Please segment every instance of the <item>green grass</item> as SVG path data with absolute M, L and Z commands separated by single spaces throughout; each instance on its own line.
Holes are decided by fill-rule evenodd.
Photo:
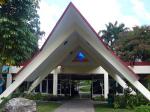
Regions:
M 90 92 L 90 87 L 89 86 L 85 86 L 81 88 L 80 87 L 80 91 L 85 92 Z
M 134 110 L 124 109 L 114 109 L 111 107 L 107 106 L 107 104 L 96 104 L 95 106 L 94 104 L 95 110 L 95 112 L 134 112 Z
M 53 112 L 56 108 L 60 106 L 60 104 L 58 103 L 38 103 L 37 106 L 37 111 L 40 112 Z

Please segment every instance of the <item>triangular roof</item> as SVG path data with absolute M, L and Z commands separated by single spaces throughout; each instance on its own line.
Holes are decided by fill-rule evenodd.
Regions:
M 14 83 L 7 88 L 6 90 L 0 97 L 8 96 L 10 94 L 25 80 L 34 80 L 41 75 L 50 73 L 51 71 L 52 70 L 62 62 L 71 50 L 79 46 L 80 46 L 84 49 L 86 49 L 88 53 L 91 53 L 97 62 L 110 74 L 116 74 L 122 77 L 127 80 L 141 92 L 146 98 L 150 100 L 150 96 L 149 92 L 138 80 L 139 77 L 132 71 L 128 68 L 124 62 L 122 61 L 109 49 L 107 47 L 100 38 L 99 36 L 87 21 L 81 14 L 75 6 L 71 3 L 70 3 L 63 14 L 50 34 L 40 51 L 18 74 L 15 79 Z

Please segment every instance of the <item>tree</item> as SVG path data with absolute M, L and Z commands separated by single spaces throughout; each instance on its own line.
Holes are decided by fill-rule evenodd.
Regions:
M 117 41 L 118 37 L 118 36 L 120 32 L 124 32 L 128 30 L 127 26 L 126 28 L 125 25 L 122 23 L 118 25 L 118 24 L 117 20 L 114 24 L 112 23 L 108 23 L 108 26 L 106 23 L 106 30 L 103 30 L 99 31 L 99 34 L 104 42 L 111 48 L 113 48 L 113 45 L 116 39 Z
M 114 48 L 115 52 L 119 57 L 125 61 L 133 61 L 131 62 L 140 61 L 150 61 L 150 26 L 140 26 L 142 27 L 137 26 L 133 28 L 133 30 L 125 32 L 123 32 L 119 34 L 119 38 L 115 41 Z
M 5 65 L 18 65 L 22 63 L 26 60 L 30 59 L 33 55 L 38 49 L 38 40 L 41 34 L 42 36 L 43 32 L 40 31 L 40 26 L 39 28 L 40 23 L 39 21 L 39 17 L 37 13 L 37 8 L 39 8 L 38 3 L 39 5 L 39 0 L 6 0 L 6 3 L 0 5 L 0 66 Z

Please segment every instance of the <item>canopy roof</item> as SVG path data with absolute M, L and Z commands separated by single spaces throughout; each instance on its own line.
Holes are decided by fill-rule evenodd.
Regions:
M 78 47 L 79 47 L 85 50 L 91 57 L 95 62 L 96 64 L 101 66 L 110 74 L 116 74 L 127 80 L 135 87 L 147 98 L 150 100 L 150 94 L 149 92 L 138 80 L 139 77 L 132 71 L 127 67 L 125 63 L 120 60 L 110 49 L 108 49 L 95 31 L 86 20 L 72 3 L 70 3 L 61 17 L 54 28 L 49 36 L 38 54 L 25 66 L 23 68 L 18 74 L 15 79 L 14 83 L 8 87 L 4 93 L 0 96 L 7 96 L 12 92 L 25 80 L 32 81 L 36 79 L 41 75 L 50 73 L 55 67 L 59 66 L 72 50 Z
M 61 17 L 54 28 L 51 33 L 42 47 L 40 52 L 38 56 L 36 56 L 36 58 L 41 54 L 44 59 L 44 55 L 45 51 L 50 52 L 47 54 L 49 54 L 47 58 L 40 63 L 39 62 L 39 66 L 31 73 L 33 74 L 28 77 L 28 79 L 33 80 L 35 79 L 32 76 L 38 77 L 38 73 L 48 67 L 52 66 L 48 64 L 55 64 L 54 68 L 59 65 L 61 64 L 61 63 L 73 49 L 80 46 L 82 48 L 92 56 L 96 62 L 104 68 L 110 73 L 117 74 L 121 76 L 128 77 L 132 79 L 137 80 L 138 76 L 131 71 L 122 60 L 121 60 L 109 49 L 107 47 L 100 38 L 99 36 L 87 21 L 81 14 L 75 6 L 71 3 L 70 3 Z

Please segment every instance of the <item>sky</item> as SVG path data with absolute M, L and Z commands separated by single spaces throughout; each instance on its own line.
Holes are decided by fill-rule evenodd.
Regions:
M 105 29 L 105 25 L 109 23 L 110 22 L 115 23 L 116 19 L 118 22 L 119 23 L 124 23 L 126 27 L 132 28 L 133 27 L 139 25 L 139 26 L 144 25 L 149 25 L 150 23 L 150 0 L 41 0 L 40 4 L 40 8 L 38 11 L 40 18 L 41 25 L 40 26 L 42 31 L 45 31 L 45 35 L 43 37 L 39 42 L 39 47 L 41 47 L 44 42 L 53 28 L 64 11 L 70 2 L 72 2 L 77 8 L 81 13 L 87 20 L 95 30 L 97 32 L 100 30 Z

